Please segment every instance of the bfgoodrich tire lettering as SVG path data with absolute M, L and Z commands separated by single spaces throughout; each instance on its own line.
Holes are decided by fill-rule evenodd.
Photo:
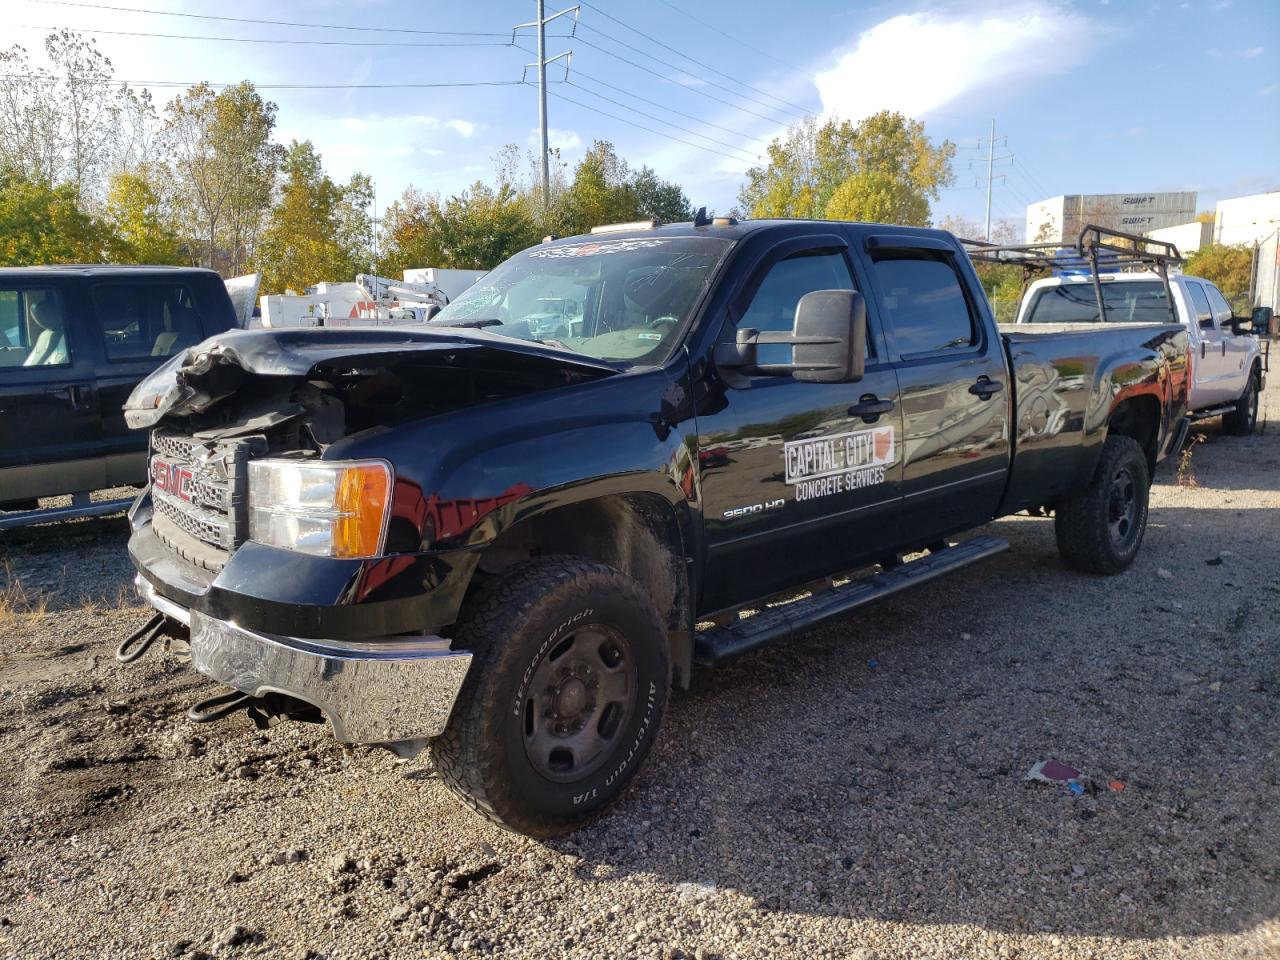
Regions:
M 432 756 L 444 782 L 472 808 L 506 828 L 532 836 L 550 836 L 571 830 L 591 819 L 620 794 L 643 763 L 660 725 L 671 678 L 665 627 L 640 584 L 606 565 L 571 557 L 547 557 L 517 566 L 479 598 L 460 626 L 460 641 L 474 652 L 473 664 L 445 732 L 431 743 Z

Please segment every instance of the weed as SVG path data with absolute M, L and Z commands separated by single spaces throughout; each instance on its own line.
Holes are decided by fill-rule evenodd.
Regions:
M 1195 446 L 1205 440 L 1205 434 L 1199 433 L 1191 436 L 1180 453 L 1176 477 L 1177 485 L 1194 489 L 1199 486 L 1192 461 Z

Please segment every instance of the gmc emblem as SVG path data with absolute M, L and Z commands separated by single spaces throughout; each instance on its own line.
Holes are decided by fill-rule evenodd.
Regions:
M 151 469 L 151 479 L 156 489 L 190 502 L 192 498 L 191 493 L 191 486 L 193 479 L 193 474 L 191 470 L 178 464 L 170 463 L 159 458 L 153 458 Z

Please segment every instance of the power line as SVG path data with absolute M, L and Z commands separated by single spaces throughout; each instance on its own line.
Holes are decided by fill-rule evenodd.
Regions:
M 682 84 L 668 76 L 620 55 L 579 36 L 577 41 L 653 76 L 679 87 L 684 90 L 723 104 L 739 112 L 751 115 L 775 125 L 779 122 L 777 118 L 768 116 L 749 109 L 695 87 Z
M 698 64 L 700 68 L 731 81 L 755 92 L 793 108 L 803 114 L 810 112 L 804 107 L 793 103 L 706 64 L 702 59 L 687 54 L 623 21 L 586 0 L 581 0 L 582 5 L 590 8 L 599 14 L 657 45 L 693 63 Z M 601 32 L 588 24 L 584 24 L 585 29 Z
M 720 155 L 742 163 L 741 158 L 700 144 L 667 134 L 619 116 L 607 112 L 573 99 L 557 92 L 552 91 L 550 95 L 587 110 L 656 135 L 706 152 Z M 535 86 L 532 82 L 525 85 Z
M 740 152 L 740 158 L 754 163 L 760 160 L 760 156 L 752 156 L 738 147 L 722 143 L 703 133 L 680 125 L 643 111 L 575 83 L 571 80 L 566 80 L 568 85 L 619 107 L 686 133 L 696 136 L 732 150 Z
M 672 114 L 692 120 L 706 127 L 716 129 L 750 143 L 766 145 L 770 142 L 766 139 L 745 134 L 732 128 L 720 125 L 701 117 L 683 112 L 667 105 L 641 96 L 626 89 L 607 82 L 586 73 L 579 68 L 574 68 L 574 75 L 615 91 L 631 98 L 658 108 Z
M 808 115 L 802 108 L 798 111 L 778 107 L 697 74 L 691 70 L 652 54 L 607 32 L 580 21 L 579 26 L 629 50 L 633 51 L 667 68 L 692 77 L 710 86 L 724 91 L 736 97 L 776 113 L 802 118 Z M 575 39 L 614 58 L 665 79 L 670 79 L 630 60 L 579 35 Z M 718 100 L 737 109 L 744 109 L 728 101 L 721 100 L 691 86 L 679 84 L 687 89 Z M 777 117 L 769 117 L 750 111 L 745 111 L 773 123 L 779 123 Z
M 750 136 L 732 128 L 721 125 L 692 114 L 686 113 L 670 106 L 636 94 L 632 91 L 589 74 L 575 66 L 572 70 L 574 76 L 587 80 L 636 100 L 673 114 L 696 122 L 704 126 L 716 129 L 750 143 L 767 145 L 769 141 L 763 138 Z M 532 56 L 536 53 L 516 43 L 516 48 Z M 572 85 L 598 96 L 595 92 L 578 84 Z M 619 103 L 627 109 L 633 108 Z
M 501 81 L 477 81 L 442 83 L 336 84 L 297 84 L 287 83 L 267 84 L 253 83 L 256 90 L 327 90 L 350 89 L 420 89 L 509 86 L 524 85 L 520 80 Z M 136 80 L 113 78 L 97 80 L 76 80 L 80 83 L 91 83 L 103 85 L 130 85 L 139 87 L 182 88 L 197 86 L 202 84 L 211 88 L 226 88 L 238 86 L 238 83 L 199 81 L 182 82 L 177 81 Z M 33 82 L 54 83 L 62 82 L 63 78 L 45 74 L 0 74 L 0 79 L 13 79 Z
M 79 34 L 95 34 L 206 41 L 264 44 L 336 46 L 349 47 L 398 47 L 421 48 L 461 47 L 509 47 L 513 45 L 508 41 L 452 41 L 430 42 L 323 40 L 254 38 L 175 34 L 135 31 L 77 28 L 72 31 Z M 58 31 L 62 27 L 27 25 L 13 25 L 14 29 Z
M 149 9 L 67 0 L 28 0 L 28 2 L 57 6 L 65 6 L 162 16 L 166 16 L 240 23 L 367 32 L 383 32 L 449 36 L 508 37 L 506 33 L 467 31 L 426 30 L 403 27 L 387 27 L 383 28 L 337 24 L 325 24 L 224 16 Z
M 681 15 L 699 24 L 753 52 L 764 56 L 793 70 L 801 69 L 786 61 L 782 60 L 766 50 L 754 46 L 724 31 L 712 23 L 702 19 L 691 13 L 676 6 L 668 0 L 659 0 L 659 2 Z

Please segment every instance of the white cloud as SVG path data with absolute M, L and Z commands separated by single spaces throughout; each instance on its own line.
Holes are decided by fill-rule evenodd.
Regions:
M 563 153 L 574 150 L 581 146 L 582 140 L 578 133 L 572 130 L 548 127 L 548 144 L 551 149 L 558 149 Z M 537 150 L 539 138 L 539 129 L 535 127 L 530 130 L 527 141 L 530 146 Z
M 355 133 L 383 136 L 404 136 L 414 131 L 429 130 L 450 130 L 466 138 L 470 138 L 481 125 L 474 122 L 460 119 L 442 120 L 433 116 L 416 114 L 404 115 L 372 115 L 368 117 L 341 117 L 336 122 L 342 129 Z
M 1238 52 L 1238 56 L 1245 59 L 1252 59 L 1258 57 L 1263 53 L 1265 48 L 1260 46 L 1242 50 Z
M 822 100 L 824 113 L 855 121 L 880 110 L 893 110 L 917 118 L 978 90 L 1015 87 L 1033 78 L 1063 72 L 1082 61 L 1106 38 L 1101 27 L 1083 16 L 1033 0 L 1025 0 L 984 11 L 958 13 L 924 12 L 892 17 L 861 33 L 851 47 L 840 54 L 834 66 L 813 78 Z M 906 63 L 927 64 L 927 69 L 905 69 Z
M 1257 96 L 1269 96 L 1280 90 L 1280 83 L 1274 83 L 1261 88 L 1258 92 Z
M 480 125 L 474 122 L 457 119 L 452 119 L 445 122 L 444 126 L 458 133 L 465 138 L 470 138 L 476 131 Z

